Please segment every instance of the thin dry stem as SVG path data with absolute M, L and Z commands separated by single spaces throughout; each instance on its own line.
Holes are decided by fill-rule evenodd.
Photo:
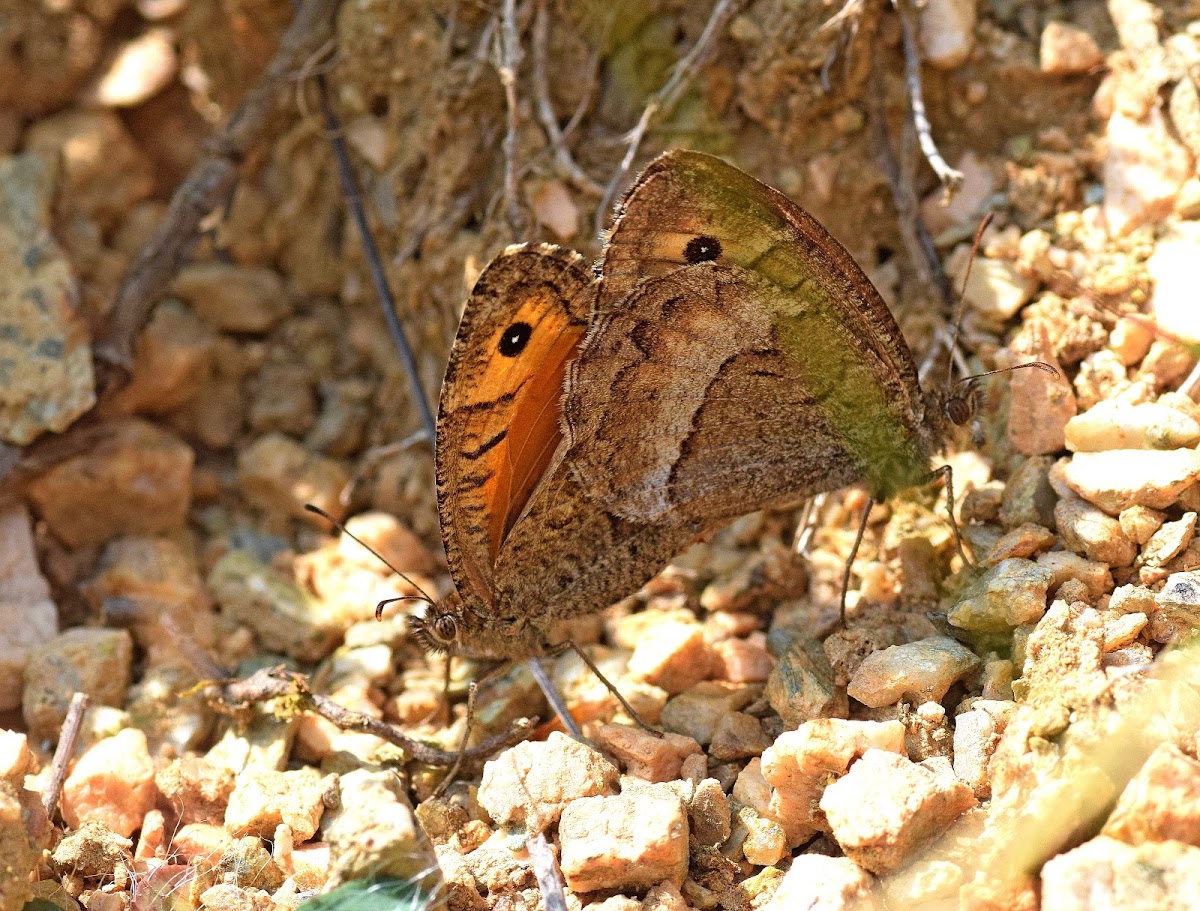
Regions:
M 506 219 L 515 237 L 521 234 L 522 218 L 518 196 L 518 143 L 519 113 L 516 87 L 520 63 L 523 55 L 520 43 L 520 33 L 517 25 L 516 0 L 503 0 L 501 26 L 498 34 L 499 56 L 498 74 L 505 92 L 506 104 L 506 133 L 502 146 L 505 158 L 504 192 Z
M 540 832 L 526 839 L 531 865 L 541 891 L 546 911 L 563 911 L 567 910 L 562 874 L 553 850 L 543 833 Z
M 443 751 L 406 735 L 393 725 L 365 714 L 346 709 L 327 697 L 312 693 L 303 677 L 280 668 L 259 670 L 249 678 L 210 686 L 210 698 L 233 711 L 280 697 L 290 697 L 297 700 L 301 710 L 314 712 L 344 730 L 368 733 L 400 748 L 412 759 L 431 766 L 448 767 L 464 761 L 487 757 L 528 737 L 534 726 L 534 720 L 524 719 L 514 723 L 508 731 L 492 737 L 475 747 L 465 750 Z
M 905 81 L 909 96 L 910 110 L 922 152 L 943 186 L 947 200 L 959 189 L 963 180 L 963 173 L 949 166 L 941 154 L 934 140 L 924 101 L 920 70 L 920 53 L 910 12 L 905 0 L 891 0 L 901 22 L 905 63 Z
M 564 177 L 572 182 L 582 192 L 598 197 L 603 195 L 604 187 L 587 175 L 575 160 L 565 142 L 566 131 L 559 126 L 549 93 L 547 72 L 548 60 L 549 15 L 546 2 L 542 0 L 538 6 L 533 27 L 532 49 L 533 57 L 533 85 L 537 113 L 555 157 L 555 161 Z M 590 92 L 585 92 L 584 98 L 567 127 L 572 128 L 578 123 L 586 109 Z
M 67 772 L 67 767 L 74 752 L 89 699 L 87 693 L 77 692 L 72 696 L 65 719 L 61 728 L 58 742 L 52 762 L 50 779 L 43 797 L 43 807 L 48 818 L 52 819 L 61 795 Z
M 645 135 L 654 118 L 660 113 L 669 114 L 707 61 L 715 45 L 715 38 L 746 0 L 719 0 L 699 37 L 689 52 L 680 59 L 665 83 L 647 104 L 634 128 L 626 137 L 626 152 L 606 187 L 596 212 L 595 225 L 597 233 L 601 232 L 613 201 L 631 169 Z

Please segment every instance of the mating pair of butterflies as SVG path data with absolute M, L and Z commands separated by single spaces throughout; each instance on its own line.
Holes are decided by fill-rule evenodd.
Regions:
M 929 480 L 929 462 L 950 424 L 945 394 L 921 390 L 911 353 L 884 301 L 848 252 L 817 222 L 787 197 L 715 156 L 677 150 L 659 157 L 640 176 L 621 205 L 594 273 L 577 253 L 547 245 L 510 246 L 483 270 L 466 305 L 443 384 L 436 439 L 437 497 L 442 533 L 455 592 L 413 620 L 416 635 L 432 648 L 489 658 L 523 658 L 543 653 L 554 621 L 597 611 L 635 591 L 697 537 L 746 512 L 797 504 L 808 496 L 862 481 L 876 499 Z

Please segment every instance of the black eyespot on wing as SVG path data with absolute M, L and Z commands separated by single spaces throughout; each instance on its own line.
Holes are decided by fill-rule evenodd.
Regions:
M 715 260 L 721 255 L 723 249 L 719 240 L 711 236 L 701 235 L 693 238 L 686 244 L 684 251 L 685 258 L 690 265 Z
M 499 353 L 506 357 L 515 357 L 524 350 L 532 333 L 532 327 L 526 322 L 515 322 L 505 329 L 500 339 L 499 346 Z

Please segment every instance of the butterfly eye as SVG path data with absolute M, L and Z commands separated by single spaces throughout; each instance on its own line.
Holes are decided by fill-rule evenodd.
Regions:
M 456 622 L 452 616 L 446 614 L 436 617 L 434 623 L 434 635 L 444 643 L 450 643 L 455 640 L 457 633 L 457 627 Z
M 696 264 L 717 259 L 723 251 L 722 245 L 716 237 L 701 235 L 693 238 L 686 245 L 684 251 L 684 257 L 689 264 Z
M 960 396 L 956 395 L 947 399 L 944 406 L 946 415 L 952 423 L 958 426 L 964 425 L 970 421 L 975 412 L 974 401 L 970 395 Z
M 499 353 L 506 357 L 515 357 L 523 351 L 527 344 L 532 332 L 532 328 L 527 322 L 515 322 L 506 328 L 499 341 Z

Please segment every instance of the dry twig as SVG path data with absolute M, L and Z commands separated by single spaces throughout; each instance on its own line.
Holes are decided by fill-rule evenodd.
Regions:
M 932 282 L 937 286 L 947 314 L 953 314 L 955 307 L 955 295 L 943 267 L 932 238 L 922 216 L 913 182 L 913 175 L 902 170 L 892 150 L 884 106 L 885 90 L 879 60 L 872 64 L 868 119 L 875 136 L 875 142 L 882 166 L 891 188 L 898 226 L 908 254 L 922 281 Z M 911 132 L 907 138 L 911 141 Z
M 533 80 L 536 109 L 559 168 L 563 175 L 583 192 L 599 197 L 604 194 L 604 187 L 587 175 L 575 160 L 565 143 L 566 133 L 578 124 L 587 108 L 590 94 L 590 83 L 594 81 L 594 72 L 580 105 L 568 123 L 566 130 L 559 126 L 549 93 L 547 72 L 548 66 L 548 49 L 549 17 L 546 2 L 542 0 L 538 6 L 534 22 L 532 44 L 534 73 Z
M 406 735 L 390 723 L 344 708 L 326 696 L 312 693 L 303 677 L 280 668 L 259 670 L 249 678 L 210 686 L 210 698 L 222 705 L 234 710 L 281 697 L 297 700 L 299 710 L 314 712 L 344 730 L 371 734 L 398 747 L 414 760 L 431 766 L 448 767 L 464 760 L 485 758 L 528 737 L 534 726 L 533 720 L 527 719 L 514 723 L 507 732 L 497 735 L 470 749 L 459 751 L 442 751 Z
M 71 700 L 65 719 L 61 728 L 58 742 L 52 762 L 50 779 L 43 796 L 43 807 L 48 818 L 52 820 L 60 798 L 66 775 L 68 764 L 73 754 L 89 699 L 87 693 L 75 692 Z
M 394 298 L 363 206 L 361 185 L 354 170 L 341 126 L 331 101 L 324 74 L 317 74 L 315 78 L 321 110 L 338 169 L 342 192 L 356 227 L 374 287 L 390 333 L 409 381 L 411 394 L 416 404 L 426 437 L 431 443 L 436 437 L 436 420 L 423 387 L 415 357 L 404 328 L 399 318 Z
M 230 198 L 238 177 L 240 166 L 251 149 L 261 140 L 287 94 L 292 75 L 304 68 L 306 62 L 331 40 L 340 0 L 303 0 L 280 42 L 276 55 L 228 122 L 225 131 L 211 142 L 209 152 L 197 163 L 174 194 L 166 215 L 152 239 L 141 250 L 118 290 L 107 331 L 95 348 L 98 360 L 127 371 L 132 366 L 133 342 L 145 323 L 156 300 L 164 292 L 192 251 L 201 222 Z
M 602 232 L 611 205 L 631 169 L 645 135 L 653 119 L 661 113 L 669 114 L 710 56 L 717 36 L 746 0 L 719 0 L 696 42 L 686 55 L 680 59 L 666 82 L 647 104 L 636 125 L 626 138 L 627 147 L 621 162 L 606 187 L 596 212 L 595 227 L 598 234 Z
M 962 185 L 963 173 L 949 166 L 942 156 L 932 136 L 932 129 L 926 111 L 920 73 L 920 53 L 906 0 L 891 0 L 901 22 L 905 63 L 905 81 L 909 96 L 910 110 L 922 152 L 943 185 L 947 199 Z
M 498 35 L 499 60 L 497 71 L 505 92 L 506 102 L 506 134 L 502 145 L 505 157 L 504 195 L 507 221 L 514 236 L 520 236 L 522 220 L 518 196 L 518 169 L 517 158 L 519 115 L 516 88 L 517 78 L 522 55 L 516 12 L 516 0 L 503 0 L 501 24 Z

